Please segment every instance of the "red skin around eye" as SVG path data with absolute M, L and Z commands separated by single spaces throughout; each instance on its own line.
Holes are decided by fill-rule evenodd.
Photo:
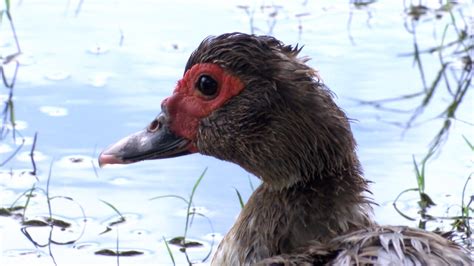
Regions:
M 177 135 L 193 141 L 190 151 L 194 152 L 198 151 L 194 145 L 200 120 L 206 117 L 226 103 L 232 97 L 240 93 L 244 87 L 243 83 L 236 77 L 227 72 L 218 65 L 209 63 L 201 63 L 193 66 L 187 71 L 182 79 L 178 81 L 177 85 L 172 95 L 163 101 L 163 105 L 166 106 L 170 120 L 170 127 L 173 133 Z M 209 75 L 217 81 L 218 87 L 217 96 L 211 99 L 207 98 L 198 91 L 195 86 L 198 79 L 203 74 Z

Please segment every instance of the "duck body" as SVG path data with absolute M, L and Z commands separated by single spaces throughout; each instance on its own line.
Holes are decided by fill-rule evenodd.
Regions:
M 306 64 L 307 58 L 297 57 L 301 49 L 285 45 L 273 37 L 251 35 L 240 33 L 231 33 L 205 39 L 190 56 L 183 77 L 178 83 L 172 95 L 161 103 L 162 113 L 155 118 L 146 129 L 125 138 L 103 151 L 99 158 L 99 164 L 132 163 L 143 160 L 167 158 L 197 152 L 235 163 L 264 181 L 253 193 L 236 222 L 220 244 L 212 261 L 212 265 L 344 265 L 367 264 L 398 265 L 472 265 L 473 261 L 466 250 L 441 236 L 421 230 L 405 227 L 385 227 L 377 225 L 373 220 L 367 180 L 363 178 L 349 121 L 345 114 L 335 103 L 329 89 L 323 84 L 316 71 Z

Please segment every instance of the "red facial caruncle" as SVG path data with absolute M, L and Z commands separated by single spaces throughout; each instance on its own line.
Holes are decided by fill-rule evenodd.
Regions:
M 171 131 L 177 135 L 192 141 L 190 151 L 194 152 L 197 151 L 195 144 L 196 136 L 201 119 L 206 117 L 226 103 L 232 97 L 240 93 L 244 87 L 243 83 L 236 77 L 232 75 L 216 64 L 208 63 L 200 63 L 193 66 L 185 73 L 183 78 L 179 81 L 172 95 L 163 101 L 162 105 L 169 117 Z M 202 90 L 202 84 L 213 89 L 210 91 Z

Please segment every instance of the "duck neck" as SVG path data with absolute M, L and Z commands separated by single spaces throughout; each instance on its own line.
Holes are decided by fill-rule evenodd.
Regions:
M 314 241 L 325 242 L 339 235 L 355 230 L 368 227 L 372 225 L 370 201 L 363 195 L 367 188 L 367 182 L 358 175 L 347 180 L 339 176 L 326 176 L 325 180 L 313 177 L 311 182 L 300 182 L 288 187 L 278 189 L 264 182 L 254 192 L 242 211 L 237 221 L 221 243 L 213 261 L 213 265 L 232 265 L 237 263 L 251 264 L 270 256 L 294 252 L 298 248 L 307 245 L 308 241 Z
M 297 182 L 287 187 L 276 186 L 264 182 L 253 194 L 245 211 L 251 213 L 261 213 L 264 208 L 269 214 L 273 213 L 277 220 L 286 221 L 285 225 L 281 224 L 280 226 L 291 228 L 284 237 L 290 239 L 294 243 L 293 247 L 297 246 L 306 239 L 311 240 L 326 241 L 340 234 L 367 227 L 373 223 L 371 216 L 371 200 L 364 194 L 368 192 L 368 181 L 361 176 L 358 164 L 351 167 L 344 168 L 337 171 L 333 170 L 315 174 L 316 176 L 300 178 L 301 182 Z M 254 219 L 262 219 L 262 223 L 269 219 L 261 214 Z M 299 239 L 293 239 L 292 233 L 296 235 Z M 285 235 L 284 231 L 276 230 L 281 232 Z M 300 236 L 301 232 L 305 236 Z M 261 203 L 266 201 L 268 204 Z

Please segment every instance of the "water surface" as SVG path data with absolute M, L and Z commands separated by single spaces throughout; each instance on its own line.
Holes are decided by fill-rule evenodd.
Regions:
M 196 209 L 212 221 L 212 229 L 207 219 L 196 217 L 189 232 L 189 237 L 205 244 L 202 248 L 190 249 L 191 258 L 197 261 L 206 255 L 214 239 L 215 245 L 232 225 L 240 210 L 236 188 L 246 200 L 252 191 L 249 180 L 256 186 L 259 181 L 236 165 L 199 155 L 97 169 L 96 157 L 100 150 L 120 138 L 144 127 L 159 113 L 161 101 L 170 94 L 182 73 L 189 55 L 204 37 L 234 31 L 250 32 L 249 16 L 237 5 L 248 5 L 250 10 L 254 10 L 254 31 L 258 34 L 271 34 L 289 44 L 305 44 L 302 54 L 312 58 L 309 64 L 318 70 L 326 83 L 337 95 L 337 102 L 353 120 L 352 127 L 359 145 L 358 152 L 367 178 L 374 182 L 371 186 L 374 200 L 381 204 L 375 208 L 376 220 L 383 224 L 417 224 L 404 219 L 393 210 L 392 201 L 402 190 L 416 186 L 413 168 L 413 156 L 421 161 L 443 121 L 434 118 L 449 102 L 449 94 L 437 96 L 419 120 L 426 122 L 407 130 L 393 124 L 406 122 L 411 114 L 382 111 L 354 100 L 379 100 L 416 92 L 422 89 L 420 73 L 413 63 L 413 57 L 399 55 L 413 52 L 413 36 L 404 26 L 406 18 L 402 3 L 375 3 L 359 9 L 347 3 L 327 1 L 285 2 L 261 9 L 262 1 L 83 1 L 77 16 L 78 1 L 38 1 L 12 2 L 12 14 L 23 54 L 19 58 L 20 66 L 14 90 L 16 128 L 20 134 L 15 142 L 10 134 L 0 142 L 0 161 L 4 161 L 17 147 L 22 135 L 25 143 L 18 154 L 0 169 L 0 205 L 7 208 L 26 190 L 34 186 L 45 189 L 50 174 L 49 196 L 62 196 L 51 201 L 53 217 L 72 223 L 68 229 L 53 231 L 53 241 L 70 244 L 50 246 L 58 265 L 92 264 L 117 265 L 116 257 L 93 254 L 102 249 L 123 250 L 141 251 L 143 255 L 120 258 L 120 265 L 168 264 L 172 262 L 162 241 L 183 234 L 187 205 L 177 198 L 149 199 L 161 195 L 180 195 L 187 198 L 196 180 L 207 167 L 207 172 L 196 192 L 194 201 Z M 472 170 L 472 155 L 462 136 L 474 141 L 472 126 L 454 120 L 449 137 L 442 150 L 427 166 L 427 190 L 438 204 L 438 213 L 444 213 L 447 207 L 460 204 L 462 187 Z M 48 248 L 34 248 L 31 238 L 39 244 L 48 243 L 49 227 L 29 227 L 27 231 L 31 239 L 22 234 L 20 220 L 9 217 L 0 217 L 0 265 L 53 265 Z M 417 40 L 420 47 L 428 48 L 438 45 L 449 16 L 436 20 L 433 14 L 422 18 L 417 26 Z M 25 214 L 30 220 L 49 216 L 45 196 L 37 192 Z M 0 46 L 1 55 L 5 56 L 16 48 L 5 16 L 1 25 Z M 423 54 L 423 65 L 428 81 L 433 80 L 440 66 L 438 56 Z M 469 91 L 456 118 L 472 123 L 474 99 Z M 29 155 L 35 132 L 38 133 L 35 152 L 38 179 L 28 174 L 32 167 Z M 416 217 L 416 193 L 403 198 L 402 209 Z M 413 110 L 422 99 L 392 103 L 389 107 Z M 110 203 L 127 219 L 106 233 L 107 226 L 120 218 L 115 210 L 102 201 Z M 175 246 L 171 246 L 178 264 L 186 263 L 186 259 Z M 13 76 L 13 64 L 4 66 L 7 78 Z M 7 88 L 0 90 L 1 100 L 7 100 Z M 473 186 L 469 185 L 466 195 L 473 195 Z

